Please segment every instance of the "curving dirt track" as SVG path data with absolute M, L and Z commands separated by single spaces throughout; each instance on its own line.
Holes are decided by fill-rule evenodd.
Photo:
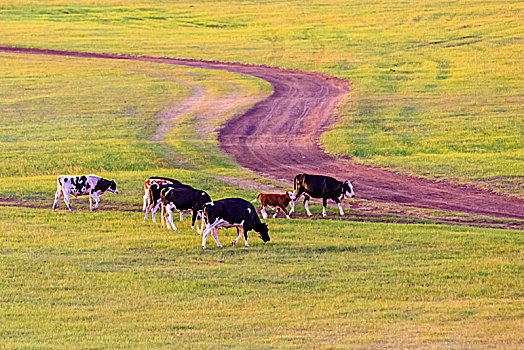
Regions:
M 56 55 L 78 57 L 133 60 L 172 64 L 228 71 L 251 75 L 265 80 L 273 85 L 274 93 L 244 114 L 236 117 L 224 125 L 219 134 L 219 140 L 223 150 L 234 155 L 241 165 L 261 175 L 279 180 L 291 186 L 295 174 L 303 172 L 325 174 L 340 179 L 352 179 L 358 197 L 371 201 L 401 204 L 403 206 L 434 209 L 503 218 L 524 220 L 524 200 L 518 198 L 485 191 L 474 187 L 457 185 L 401 175 L 385 170 L 353 163 L 349 160 L 335 158 L 325 153 L 318 145 L 319 136 L 332 125 L 334 112 L 349 91 L 349 82 L 322 74 L 271 67 L 209 61 L 142 56 L 138 57 L 123 55 L 90 53 L 9 47 L 0 47 L 0 51 L 18 53 Z M 513 228 L 523 228 L 518 222 Z

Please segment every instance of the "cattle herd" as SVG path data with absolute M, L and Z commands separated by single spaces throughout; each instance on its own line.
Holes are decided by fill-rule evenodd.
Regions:
M 269 241 L 268 226 L 261 221 L 253 204 L 241 198 L 227 198 L 215 201 L 203 190 L 196 189 L 175 179 L 164 177 L 149 177 L 144 183 L 143 211 L 145 211 L 144 223 L 151 213 L 153 222 L 156 222 L 156 213 L 161 206 L 162 223 L 166 225 L 167 229 L 177 230 L 173 220 L 173 211 L 179 212 L 181 222 L 185 213 L 192 212 L 192 221 L 191 228 L 195 229 L 196 220 L 202 219 L 202 225 L 198 230 L 202 235 L 202 248 L 206 248 L 207 237 L 212 234 L 218 246 L 222 247 L 217 234 L 218 229 L 236 227 L 238 234 L 237 238 L 230 244 L 235 245 L 243 234 L 246 248 L 248 245 L 248 232 L 254 230 L 264 242 Z M 327 200 L 331 199 L 337 203 L 341 215 L 345 215 L 340 202 L 346 196 L 355 197 L 353 186 L 349 180 L 342 182 L 328 176 L 304 174 L 300 174 L 294 177 L 294 192 L 287 192 L 283 194 L 265 194 L 261 193 L 251 202 L 255 202 L 260 198 L 261 205 L 259 210 L 265 220 L 267 218 L 266 207 L 276 208 L 274 219 L 281 210 L 289 220 L 294 211 L 296 201 L 304 194 L 304 204 L 308 216 L 312 215 L 309 209 L 308 204 L 310 197 L 323 199 L 323 216 L 327 216 L 326 212 Z M 116 183 L 112 180 L 108 180 L 96 175 L 59 175 L 57 179 L 57 189 L 53 206 L 54 211 L 60 198 L 64 196 L 64 201 L 71 212 L 70 195 L 76 196 L 89 195 L 91 211 L 98 209 L 99 196 L 106 192 L 118 193 Z M 285 210 L 290 202 L 292 207 L 289 213 Z

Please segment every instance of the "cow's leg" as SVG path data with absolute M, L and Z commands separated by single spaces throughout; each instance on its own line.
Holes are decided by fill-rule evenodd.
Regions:
M 214 230 L 216 226 L 220 224 L 223 221 L 217 218 L 214 223 L 207 226 L 203 233 L 202 242 L 202 248 L 206 250 L 206 244 L 207 238 L 211 232 L 213 232 L 213 236 L 219 247 L 222 247 L 218 239 L 218 237 L 215 231 Z
M 167 220 L 168 214 L 167 209 L 165 213 L 162 213 L 162 228 L 164 225 L 164 221 L 165 221 L 167 229 L 170 230 L 171 230 L 171 225 L 168 219 Z
M 216 242 L 218 247 L 222 248 L 223 247 L 218 238 L 218 228 L 214 228 L 212 234 Z
M 145 210 L 146 211 L 145 216 L 143 222 L 145 223 L 147 220 L 150 210 L 150 206 L 147 206 Z
M 57 190 L 55 194 L 55 200 L 53 205 L 52 210 L 55 211 L 57 204 L 62 195 L 62 191 L 61 189 L 57 189 Z
M 292 215 L 294 212 L 296 203 L 299 198 L 304 192 L 301 190 L 299 190 L 296 195 L 294 192 L 295 199 L 290 203 L 292 203 L 292 207 L 290 213 L 289 211 L 289 215 Z
M 327 202 L 327 198 L 323 198 L 323 217 L 326 217 L 327 215 L 326 210 Z
M 198 214 L 198 210 L 194 208 L 192 210 L 192 218 L 191 229 L 194 230 L 195 228 L 195 223 L 197 219 Z
M 206 249 L 206 244 L 207 238 L 216 225 L 218 225 L 219 221 L 219 219 L 216 219 L 213 223 L 208 225 L 205 229 L 202 234 L 202 248 L 205 249 Z
M 238 235 L 236 239 L 233 241 L 231 243 L 232 246 L 235 246 L 241 237 L 242 237 L 243 233 L 241 229 L 242 228 L 237 227 L 237 231 Z
M 146 211 L 146 209 L 149 205 L 151 203 L 147 203 L 149 202 L 148 190 L 145 190 L 145 194 L 143 198 L 143 211 Z
M 180 222 L 183 222 L 183 213 L 181 210 L 180 215 Z
M 167 222 L 166 218 L 167 212 L 165 215 L 164 211 L 165 209 L 165 205 L 162 200 L 161 203 L 161 226 L 164 227 L 164 223 L 165 221 Z
M 158 201 L 151 211 L 152 217 L 153 222 L 156 223 L 156 214 L 161 204 L 161 200 L 158 200 Z M 151 204 L 150 206 L 152 206 Z
M 166 207 L 166 212 L 167 210 L 168 217 L 166 221 L 168 221 L 171 225 L 172 230 L 177 230 L 177 228 L 174 223 L 173 218 L 173 209 L 169 203 Z
M 90 210 L 93 211 L 97 209 L 98 208 L 99 198 L 97 194 L 96 193 L 92 193 L 91 195 L 90 193 Z M 95 204 L 93 208 L 91 200 L 92 198 L 95 202 Z
M 144 222 L 146 222 L 148 217 L 149 213 L 151 213 L 153 222 L 157 223 L 156 222 L 156 213 L 160 204 L 160 200 L 155 206 L 149 203 L 148 204 L 146 208 L 146 214 L 145 212 Z
M 339 210 L 341 216 L 344 216 L 345 215 L 343 210 L 341 204 L 340 200 L 337 198 L 335 198 L 335 200 L 338 206 Z
M 244 237 L 245 245 L 245 247 L 249 247 L 248 240 L 248 232 L 249 230 L 244 226 L 242 229 Z
M 260 210 L 261 213 L 264 219 L 267 219 L 267 212 L 265 210 L 265 206 L 262 206 Z
M 287 219 L 290 219 L 290 217 L 286 210 L 287 209 L 283 206 L 279 206 L 279 208 L 283 211 L 286 216 Z
M 200 229 L 199 230 L 197 226 L 197 230 L 199 234 L 203 234 L 203 232 L 205 229 L 205 219 L 203 213 L 202 214 L 202 220 Z
M 70 204 L 70 194 L 66 193 L 64 193 L 64 201 L 66 205 L 71 212 L 73 212 L 73 210 Z
M 309 209 L 308 204 L 310 197 L 306 195 L 305 194 L 304 205 L 308 216 L 312 216 L 312 214 Z
M 275 214 L 274 212 L 273 218 L 277 218 L 278 213 L 280 210 L 280 206 L 276 206 L 278 207 L 275 207 Z

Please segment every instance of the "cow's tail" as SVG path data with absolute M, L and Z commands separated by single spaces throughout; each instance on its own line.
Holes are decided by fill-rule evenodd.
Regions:
M 163 228 L 164 226 L 164 219 L 165 221 L 164 214 L 164 198 L 163 193 L 164 189 L 162 189 L 160 193 L 161 201 L 161 224 Z
M 164 214 L 164 205 L 162 201 L 161 204 L 161 225 L 163 228 L 165 224 L 164 221 L 165 221 Z
M 204 206 L 203 210 L 202 211 L 202 222 L 200 228 L 199 228 L 197 224 L 197 232 L 201 235 L 202 235 L 207 225 L 207 213 Z
M 294 191 L 295 197 L 297 193 L 298 183 L 299 182 L 301 177 L 302 177 L 302 174 L 298 174 L 300 175 L 296 175 L 294 179 Z
M 60 194 L 58 193 L 62 194 L 63 192 L 63 188 L 62 175 L 59 175 L 57 178 L 57 192 L 55 193 Z
M 150 205 L 153 209 L 156 205 L 156 203 L 154 203 L 154 199 L 152 187 L 156 185 L 157 184 L 154 184 L 150 186 L 148 190 L 148 197 L 149 207 Z
M 255 199 L 250 202 L 254 203 L 259 199 L 262 194 L 260 192 Z

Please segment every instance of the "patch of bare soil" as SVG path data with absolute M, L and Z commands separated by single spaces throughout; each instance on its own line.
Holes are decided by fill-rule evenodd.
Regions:
M 36 200 L 32 201 L 24 200 L 20 200 L 9 198 L 0 198 L 0 206 L 9 207 L 20 207 L 34 209 L 47 209 L 51 211 L 54 198 L 47 200 Z M 134 205 L 125 205 L 102 201 L 101 201 L 97 210 L 98 211 L 107 211 L 130 212 L 141 212 L 141 207 Z M 71 205 L 74 211 L 90 211 L 89 202 L 86 196 L 76 199 L 72 198 Z M 69 212 L 69 210 L 64 203 L 62 199 L 57 205 L 56 211 L 65 211 Z
M 160 122 L 160 124 L 151 138 L 153 141 L 162 142 L 167 134 L 173 129 L 173 121 L 180 116 L 191 112 L 198 104 L 202 103 L 204 96 L 204 89 L 200 86 L 196 86 L 189 97 L 181 101 L 174 102 L 169 106 L 158 113 L 156 117 Z
M 273 85 L 274 93 L 268 98 L 258 103 L 245 113 L 230 120 L 219 131 L 219 141 L 223 150 L 233 155 L 241 165 L 259 174 L 282 182 L 291 186 L 294 176 L 299 173 L 325 174 L 340 179 L 349 179 L 353 181 L 358 198 L 374 202 L 396 204 L 403 207 L 434 209 L 449 212 L 464 213 L 473 216 L 493 217 L 484 220 L 487 227 L 497 226 L 501 221 L 495 218 L 516 219 L 511 228 L 524 229 L 524 199 L 495 193 L 471 186 L 457 185 L 444 181 L 438 182 L 399 174 L 382 169 L 356 164 L 348 160 L 338 159 L 324 152 L 319 145 L 320 135 L 332 126 L 335 109 L 349 93 L 349 83 L 344 80 L 317 73 L 263 66 L 234 63 L 154 57 L 137 57 L 121 55 L 4 47 L 0 47 L 0 51 L 6 52 L 145 61 L 181 65 L 201 68 L 222 70 L 251 75 L 265 80 Z M 444 222 L 451 223 L 462 223 L 458 215 L 450 215 Z

